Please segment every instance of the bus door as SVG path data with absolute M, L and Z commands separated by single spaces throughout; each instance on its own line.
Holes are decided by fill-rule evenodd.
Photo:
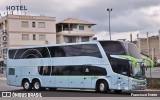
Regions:
M 56 87 L 63 87 L 68 88 L 69 86 L 69 79 L 70 71 L 68 67 L 69 66 L 54 66 L 54 70 L 56 75 L 55 78 L 56 76 Z
M 119 65 L 118 63 L 117 66 L 117 89 L 120 90 L 128 90 L 129 88 L 129 82 L 130 68 L 127 60 L 118 60 Z
M 93 75 L 92 77 L 91 72 L 90 68 L 92 67 L 88 66 L 84 66 L 83 69 L 84 74 L 83 78 L 84 88 L 92 88 L 92 79 Z
M 82 66 L 69 66 L 70 71 L 69 82 L 69 88 L 84 88 L 84 78 L 83 75 L 84 77 L 83 73 Z
M 124 90 L 125 89 L 126 91 L 129 87 L 128 88 L 129 84 L 128 86 L 129 81 L 129 77 L 128 77 L 130 74 L 130 69 L 128 61 L 129 62 L 128 60 L 114 58 L 110 58 L 110 61 L 113 71 L 116 73 L 112 75 L 112 87 L 113 89 Z

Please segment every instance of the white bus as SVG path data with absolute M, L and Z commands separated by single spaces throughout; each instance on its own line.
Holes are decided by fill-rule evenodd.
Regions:
M 128 42 L 116 41 L 97 41 L 95 42 L 88 42 L 76 43 L 60 44 L 44 46 L 25 47 L 9 48 L 8 52 L 7 63 L 7 84 L 13 86 L 22 86 L 25 90 L 29 90 L 33 89 L 35 90 L 39 90 L 43 88 L 47 88 L 55 90 L 58 88 L 87 89 L 93 89 L 99 92 L 106 92 L 110 90 L 114 90 L 114 91 L 119 93 L 123 90 L 137 90 L 146 88 L 146 80 L 143 69 L 142 65 L 142 59 L 140 54 L 138 50 L 134 44 Z M 133 66 L 133 62 L 131 59 L 123 57 L 123 55 L 133 56 L 136 60 L 136 66 Z

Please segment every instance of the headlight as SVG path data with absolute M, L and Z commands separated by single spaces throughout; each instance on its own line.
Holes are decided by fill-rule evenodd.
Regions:
M 137 85 L 139 83 L 135 81 L 134 80 L 134 84 Z
M 139 83 L 135 81 L 132 81 L 133 86 L 134 85 L 137 85 Z

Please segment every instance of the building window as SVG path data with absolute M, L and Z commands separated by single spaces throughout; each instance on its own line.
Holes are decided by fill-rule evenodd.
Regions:
M 7 53 L 7 48 L 4 48 L 3 51 L 3 53 Z
M 72 36 L 68 36 L 64 37 L 64 39 L 65 43 L 72 43 L 76 42 L 76 37 Z
M 44 41 L 46 40 L 46 36 L 44 35 L 39 35 L 39 40 Z
M 29 34 L 22 34 L 22 40 L 29 40 Z
M 79 30 L 84 30 L 84 26 L 79 26 Z
M 36 36 L 37 35 L 33 34 L 33 40 L 36 40 Z
M 88 42 L 89 41 L 89 37 L 81 37 L 81 42 Z
M 72 24 L 72 28 L 75 29 L 77 29 L 77 24 Z
M 29 22 L 27 21 L 22 21 L 22 27 L 24 28 L 28 28 L 29 26 Z
M 38 27 L 41 28 L 45 28 L 45 22 L 38 22 Z
M 32 22 L 32 27 L 36 27 L 36 26 L 35 22 Z
M 91 26 L 88 26 L 88 28 L 91 28 Z

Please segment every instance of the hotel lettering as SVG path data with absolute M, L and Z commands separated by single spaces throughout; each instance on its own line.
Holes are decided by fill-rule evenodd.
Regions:
M 21 5 L 19 6 L 6 6 L 6 10 L 9 11 L 11 11 L 18 10 L 16 11 L 21 10 L 27 10 L 27 7 L 25 5 Z

